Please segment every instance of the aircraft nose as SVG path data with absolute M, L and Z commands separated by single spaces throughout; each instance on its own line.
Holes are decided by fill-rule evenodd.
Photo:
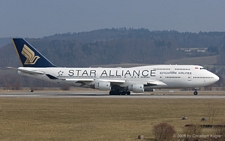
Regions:
M 214 80 L 215 82 L 219 81 L 219 77 L 218 76 L 214 74 Z

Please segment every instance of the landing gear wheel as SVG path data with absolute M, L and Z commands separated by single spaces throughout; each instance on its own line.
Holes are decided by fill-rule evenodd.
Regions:
M 198 95 L 198 92 L 196 91 L 195 90 L 194 95 Z
M 126 91 L 122 91 L 120 94 L 122 95 L 126 95 Z
M 115 90 L 111 90 L 109 93 L 109 95 L 130 95 L 130 91 L 123 91 Z
M 130 91 L 122 91 L 121 90 L 120 95 L 130 95 Z
M 109 95 L 120 95 L 121 93 L 117 90 L 113 90 L 109 92 Z

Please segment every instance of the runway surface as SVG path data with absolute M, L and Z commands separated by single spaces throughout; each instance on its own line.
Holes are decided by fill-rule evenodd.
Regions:
M 122 95 L 110 95 L 105 93 L 87 92 L 14 92 L 7 92 L 2 91 L 4 92 L 0 92 L 0 97 L 15 98 L 134 98 L 157 99 L 225 99 L 225 94 L 209 94 L 211 93 L 204 94 L 200 94 L 196 96 L 191 94 L 191 93 L 187 95 L 187 94 L 178 94 L 140 94 Z

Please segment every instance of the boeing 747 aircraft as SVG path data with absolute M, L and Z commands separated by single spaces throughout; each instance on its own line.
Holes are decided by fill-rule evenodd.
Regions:
M 109 95 L 130 95 L 131 91 L 135 93 L 143 93 L 146 91 L 151 91 L 152 89 L 163 88 L 195 88 L 194 95 L 198 95 L 197 88 L 205 86 L 218 82 L 219 78 L 218 76 L 198 65 L 155 65 L 143 66 L 127 68 L 73 68 L 57 67 L 46 58 L 31 45 L 28 42 L 21 38 L 13 38 L 14 46 L 19 57 L 23 67 L 17 68 L 19 74 L 36 78 L 61 84 L 68 84 L 73 86 L 82 87 L 87 87 L 102 90 L 109 91 Z

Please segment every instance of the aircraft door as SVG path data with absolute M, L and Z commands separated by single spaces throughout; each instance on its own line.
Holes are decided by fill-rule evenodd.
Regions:
M 162 73 L 161 75 L 159 70 L 155 70 L 155 75 L 156 79 L 163 82 L 163 75 Z
M 188 82 L 191 82 L 192 80 L 192 76 L 190 75 L 188 75 Z
M 192 76 L 190 73 L 188 76 L 187 74 L 187 78 L 186 76 L 187 79 L 187 82 L 189 86 L 193 85 Z

